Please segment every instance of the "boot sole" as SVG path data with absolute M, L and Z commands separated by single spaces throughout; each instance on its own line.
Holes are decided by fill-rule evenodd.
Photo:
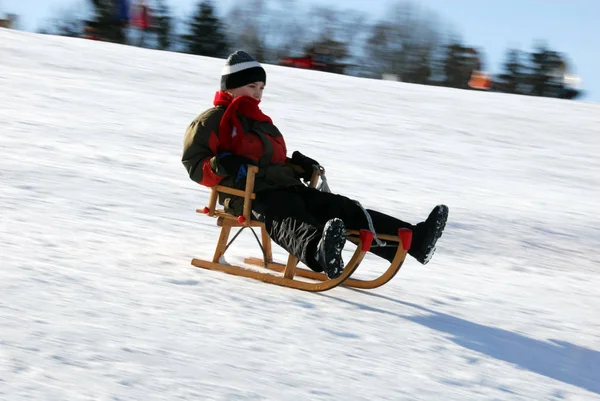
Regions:
M 425 256 L 423 261 L 423 265 L 427 264 L 431 259 L 436 249 L 436 244 L 439 239 L 442 235 L 446 225 L 449 212 L 449 208 L 445 205 L 439 205 L 434 215 L 429 217 L 428 220 L 432 219 L 435 221 L 435 225 L 432 231 L 429 232 L 425 240 L 426 242 L 430 242 L 430 244 L 425 251 Z
M 320 262 L 330 280 L 331 279 L 338 277 L 342 274 L 344 267 L 344 262 L 342 258 L 342 253 L 346 240 L 346 229 L 342 219 L 334 219 L 327 222 L 324 229 L 323 246 L 320 247 Z

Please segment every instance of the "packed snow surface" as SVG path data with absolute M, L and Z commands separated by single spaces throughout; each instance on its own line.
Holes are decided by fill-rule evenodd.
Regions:
M 359 200 L 364 205 L 414 223 L 423 220 L 436 203 L 450 206 L 450 219 L 433 260 L 424 268 L 410 257 L 392 282 L 372 292 L 340 288 L 320 294 L 307 293 L 190 266 L 191 257 L 211 259 L 218 236 L 215 220 L 194 212 L 207 204 L 209 190 L 190 181 L 180 161 L 184 130 L 199 113 L 212 105 L 223 60 L 0 29 L 0 400 L 20 400 L 600 400 L 600 157 L 600 104 L 447 89 L 365 79 L 267 65 L 267 86 L 261 106 L 285 135 L 289 153 L 297 149 L 324 164 L 331 189 Z M 225 256 L 230 263 L 242 263 L 245 256 L 261 256 L 252 234 L 243 233 Z M 355 275 L 362 278 L 374 278 L 387 267 L 384 261 L 370 254 Z M 276 247 L 276 258 L 285 262 L 286 252 Z

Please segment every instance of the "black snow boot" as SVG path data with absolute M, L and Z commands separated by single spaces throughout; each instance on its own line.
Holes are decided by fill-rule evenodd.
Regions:
M 315 258 L 331 280 L 338 277 L 342 274 L 344 267 L 344 262 L 342 258 L 342 253 L 346 240 L 346 229 L 342 220 L 338 218 L 334 218 L 326 223 L 323 232 L 322 237 L 317 246 Z
M 447 221 L 449 210 L 446 205 L 437 205 L 432 211 L 425 222 L 420 223 L 416 225 L 414 232 L 417 241 L 415 241 L 416 248 L 411 247 L 410 254 L 419 262 L 424 265 L 430 261 L 436 249 L 436 242 L 441 237 Z

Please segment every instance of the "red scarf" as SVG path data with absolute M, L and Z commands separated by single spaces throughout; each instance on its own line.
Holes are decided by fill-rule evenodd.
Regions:
M 241 96 L 234 98 L 225 91 L 218 91 L 215 96 L 214 103 L 215 106 L 226 106 L 227 108 L 221 120 L 219 128 L 219 132 L 220 150 L 224 150 L 231 151 L 238 154 L 238 145 L 241 143 L 245 133 L 241 124 L 237 116 L 238 112 L 251 119 L 257 121 L 264 121 L 272 124 L 271 118 L 264 114 L 258 106 L 260 101 L 248 96 Z

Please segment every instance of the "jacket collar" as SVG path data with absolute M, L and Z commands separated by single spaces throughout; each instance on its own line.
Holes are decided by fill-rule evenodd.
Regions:
M 215 95 L 215 97 L 213 103 L 216 106 L 223 106 L 228 107 L 231 103 L 233 100 L 233 98 L 228 92 L 224 91 L 217 91 Z
M 223 106 L 227 107 L 232 103 L 234 99 L 228 92 L 224 91 L 217 91 L 215 95 L 215 97 L 213 103 L 216 106 Z M 249 98 L 254 102 L 255 102 L 257 106 L 260 104 L 260 100 L 256 100 L 252 98 Z M 247 96 L 244 97 L 248 98 Z

